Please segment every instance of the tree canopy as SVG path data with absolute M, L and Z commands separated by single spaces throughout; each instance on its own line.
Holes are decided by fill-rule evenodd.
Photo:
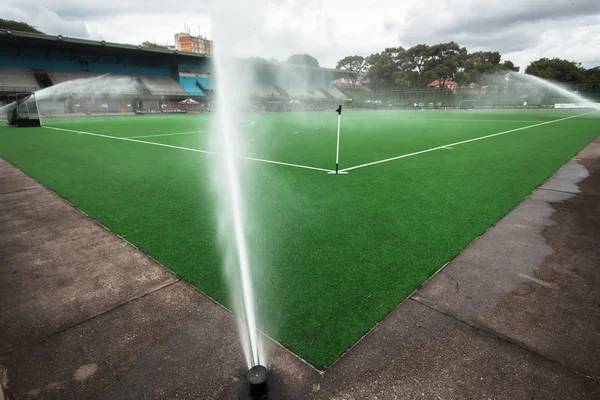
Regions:
M 586 69 L 579 63 L 572 61 L 556 58 L 549 59 L 547 58 L 541 58 L 541 59 L 531 62 L 526 69 L 524 73 L 537 76 L 541 78 L 561 82 L 571 82 L 582 81 L 586 79 Z M 589 76 L 595 76 L 592 71 Z
M 352 76 L 348 78 L 352 84 L 353 87 L 355 87 L 358 81 L 365 73 L 368 65 L 366 60 L 364 57 L 356 55 L 345 57 L 339 61 L 336 66 L 336 69 L 355 73 L 356 75 Z
M 287 62 L 290 64 L 305 66 L 310 67 L 319 67 L 319 63 L 317 59 L 312 56 L 308 54 L 294 54 L 288 58 Z
M 585 70 L 585 80 L 588 81 L 600 81 L 600 66 L 596 67 Z
M 160 45 L 153 42 L 147 41 L 145 41 L 141 43 L 141 46 L 149 48 L 154 48 L 167 49 L 169 48 L 165 45 Z
M 472 82 L 479 83 L 485 75 L 498 74 L 508 71 L 519 71 L 519 67 L 509 60 L 502 62 L 500 53 L 496 51 L 482 51 L 469 53 L 465 47 L 460 47 L 455 41 L 433 45 L 419 44 L 407 49 L 400 47 L 388 48 L 364 58 L 364 73 L 369 79 L 369 85 L 373 89 L 400 87 L 424 87 L 427 83 L 438 80 L 440 89 L 444 87 L 450 78 L 460 85 L 466 85 Z M 337 68 L 352 71 L 356 71 L 352 64 L 360 59 L 355 56 L 349 56 L 339 60 Z
M 4 29 L 18 31 L 33 33 L 38 33 L 42 34 L 42 32 L 35 27 L 26 23 L 18 21 L 2 19 L 0 17 L 0 29 Z

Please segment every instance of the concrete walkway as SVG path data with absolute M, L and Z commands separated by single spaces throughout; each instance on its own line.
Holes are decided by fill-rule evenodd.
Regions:
M 600 399 L 600 180 L 600 141 L 599 137 L 515 209 L 470 246 L 371 331 L 324 373 L 318 371 L 270 340 L 271 369 L 284 384 L 284 399 L 531 399 Z M 78 399 L 210 399 L 235 398 L 236 383 L 245 369 L 232 314 L 17 169 L 0 158 L 0 363 L 7 369 L 9 398 Z

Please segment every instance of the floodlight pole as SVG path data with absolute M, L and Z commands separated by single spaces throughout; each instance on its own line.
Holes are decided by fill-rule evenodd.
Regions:
M 328 174 L 332 175 L 347 174 L 349 173 L 344 171 L 339 171 L 339 153 L 340 133 L 341 119 L 342 105 L 339 105 L 338 109 L 336 111 L 338 114 L 337 138 L 336 149 L 336 167 L 335 171 L 328 171 Z

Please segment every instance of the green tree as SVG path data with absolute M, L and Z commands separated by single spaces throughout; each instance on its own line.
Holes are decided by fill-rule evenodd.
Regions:
M 585 70 L 585 74 L 584 72 L 586 82 L 587 81 L 600 81 L 600 66 L 599 66 Z
M 394 82 L 396 86 L 414 86 L 415 82 L 418 81 L 419 73 L 416 69 L 412 55 L 403 47 L 399 46 L 394 48 L 386 48 L 385 53 L 389 54 L 396 67 L 396 72 L 394 78 Z
M 464 67 L 465 71 L 469 73 L 470 77 L 473 82 L 481 83 L 482 77 L 485 75 L 501 74 L 510 71 L 519 72 L 519 67 L 515 66 L 512 61 L 508 60 L 501 64 L 501 56 L 499 52 L 495 51 L 481 51 L 468 54 L 465 61 Z
M 500 61 L 501 57 L 499 52 L 483 51 L 471 53 L 465 58 L 464 69 L 469 74 L 471 81 L 480 82 L 481 78 L 484 74 L 491 74 L 497 72 L 500 67 Z
M 425 44 L 420 44 L 409 48 L 406 52 L 407 65 L 405 74 L 410 77 L 409 82 L 414 86 L 423 86 L 425 82 L 425 75 L 426 64 L 429 59 L 429 46 Z
M 504 70 L 516 72 L 518 72 L 520 71 L 520 67 L 519 66 L 515 66 L 513 62 L 509 60 L 508 60 L 504 62 L 503 65 Z
M 373 54 L 367 57 L 366 61 L 369 67 L 367 74 L 370 88 L 375 90 L 383 88 L 395 87 L 398 74 L 398 68 L 392 56 L 392 52 L 384 51 L 382 52 Z
M 572 61 L 556 58 L 551 59 L 545 58 L 541 58 L 541 59 L 531 62 L 526 69 L 525 73 L 547 79 L 560 82 L 572 82 L 585 80 L 585 68 L 579 63 Z
M 354 56 L 347 56 L 337 62 L 336 69 L 339 70 L 353 72 L 354 74 L 349 76 L 348 78 L 352 84 L 354 90 L 358 81 L 365 73 L 368 66 L 364 56 L 352 55 Z
M 473 81 L 473 80 L 470 75 L 470 74 L 464 71 L 459 71 L 454 74 L 454 81 L 461 87 L 466 85 Z
M 462 48 L 455 42 L 450 42 L 448 43 L 442 43 L 430 47 L 428 52 L 429 58 L 425 63 L 427 69 L 424 74 L 424 75 L 430 79 L 438 79 L 440 88 L 445 87 L 445 83 L 449 78 L 453 78 L 455 73 L 461 69 L 467 56 L 467 52 L 466 48 Z
M 320 67 L 318 60 L 312 56 L 308 54 L 294 54 L 288 58 L 287 62 L 290 64 L 298 65 L 302 66 L 313 67 L 317 68 Z
M 153 42 L 147 41 L 145 41 L 141 43 L 141 46 L 149 48 L 156 48 L 163 49 L 167 49 L 169 48 L 165 45 L 160 45 Z
M 4 29 L 18 31 L 33 33 L 37 33 L 42 34 L 42 32 L 35 27 L 23 22 L 11 20 L 0 19 L 0 29 Z

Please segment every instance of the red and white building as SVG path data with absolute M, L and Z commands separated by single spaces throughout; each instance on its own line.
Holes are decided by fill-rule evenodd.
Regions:
M 175 48 L 180 51 L 194 53 L 211 55 L 213 52 L 213 41 L 201 36 L 195 36 L 188 33 L 178 33 L 174 35 L 175 39 Z

